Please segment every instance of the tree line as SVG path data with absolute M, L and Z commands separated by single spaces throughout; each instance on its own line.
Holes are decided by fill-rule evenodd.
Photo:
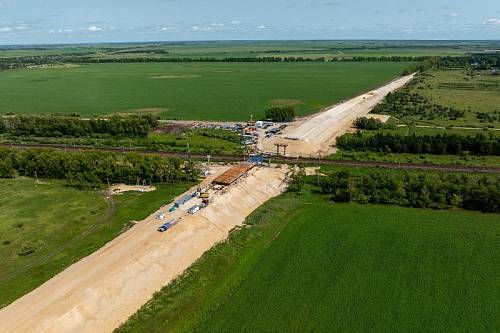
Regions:
M 271 107 L 266 110 L 265 113 L 265 118 L 274 122 L 290 122 L 294 120 L 296 116 L 296 112 L 294 107 L 292 106 L 274 106 L 276 107 Z
M 149 63 L 160 62 L 174 63 L 183 62 L 279 62 L 421 62 L 426 61 L 430 57 L 418 56 L 374 56 L 370 57 L 360 56 L 349 57 L 351 56 L 329 58 L 323 57 L 291 56 L 239 57 L 225 57 L 221 58 L 211 57 L 160 57 L 162 58 L 144 56 L 140 57 L 136 56 L 132 57 L 118 57 L 100 58 L 86 53 L 84 54 L 72 54 L 39 56 L 29 56 L 6 58 L 0 58 L 0 69 L 12 69 L 23 68 L 31 66 L 54 65 L 67 63 L 78 64 L 107 63 L 140 63 L 145 62 Z
M 470 55 L 471 56 L 455 57 L 447 56 L 438 58 L 437 65 L 438 68 L 469 68 L 475 70 L 485 70 L 500 69 L 500 52 L 491 53 L 478 53 Z
M 330 196 L 333 201 L 340 202 L 356 202 L 364 204 L 393 204 L 408 207 L 442 209 L 460 208 L 468 210 L 476 210 L 484 212 L 496 213 L 500 212 L 500 178 L 492 176 L 472 176 L 464 174 L 438 173 L 419 173 L 404 171 L 370 170 L 361 175 L 356 175 L 346 171 L 333 173 L 321 178 L 320 183 L 321 191 Z
M 488 135 L 481 133 L 474 136 L 470 135 L 443 134 L 433 135 L 407 135 L 387 133 L 377 133 L 374 135 L 366 135 L 361 133 L 343 135 L 337 139 L 337 147 L 349 151 L 368 151 L 419 154 L 431 154 L 442 155 L 446 154 L 459 155 L 466 153 L 481 156 L 491 155 L 492 156 L 500 156 L 500 136 Z
M 11 178 L 17 176 L 37 177 L 47 179 L 66 179 L 70 185 L 78 187 L 94 186 L 108 183 L 121 183 L 134 184 L 139 180 L 144 180 L 150 183 L 174 183 L 196 180 L 199 174 L 196 165 L 192 162 L 174 158 L 166 158 L 149 155 L 141 155 L 136 153 L 120 154 L 101 152 L 69 152 L 46 149 L 30 149 L 24 150 L 0 149 L 0 178 Z
M 151 128 L 158 126 L 158 121 L 154 116 L 148 115 L 142 115 L 140 116 L 130 116 L 126 117 L 114 116 L 106 119 L 102 118 L 84 120 L 76 117 L 34 116 L 8 116 L 0 118 L 0 133 L 6 133 L 15 136 L 56 137 L 70 136 L 71 137 L 91 137 L 97 135 L 106 135 L 114 137 L 147 137 Z

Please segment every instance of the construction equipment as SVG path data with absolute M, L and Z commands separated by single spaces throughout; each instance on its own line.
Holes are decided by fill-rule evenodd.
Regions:
M 201 192 L 199 198 L 203 199 L 202 200 L 203 205 L 204 205 L 208 206 L 209 202 L 210 196 L 208 192 L 203 192 L 202 194 Z
M 160 232 L 164 232 L 168 230 L 177 224 L 178 219 L 173 219 L 166 223 L 161 226 L 158 230 Z

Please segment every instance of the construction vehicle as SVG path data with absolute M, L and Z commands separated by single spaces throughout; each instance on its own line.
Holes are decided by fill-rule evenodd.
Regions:
M 210 197 L 208 192 L 202 192 L 204 193 L 200 193 L 199 198 L 203 199 L 202 200 L 203 205 L 208 206 Z
M 177 224 L 177 220 L 175 218 L 174 220 L 170 220 L 170 221 L 162 225 L 158 230 L 160 232 L 164 232 L 168 230 Z
M 198 212 L 202 207 L 201 205 L 196 205 L 188 209 L 188 213 L 193 215 L 194 214 Z

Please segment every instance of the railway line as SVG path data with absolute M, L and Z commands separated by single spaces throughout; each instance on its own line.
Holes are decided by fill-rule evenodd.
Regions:
M 459 165 L 424 164 L 414 163 L 402 163 L 344 160 L 332 160 L 302 157 L 290 157 L 273 155 L 275 156 L 270 156 L 270 160 L 275 163 L 293 164 L 298 163 L 312 165 L 324 165 L 356 167 L 369 167 L 393 169 L 422 170 L 456 172 L 485 173 L 500 173 L 500 167 L 465 166 Z M 166 157 L 189 158 L 199 160 L 207 159 L 207 154 L 201 153 L 172 152 L 157 150 L 152 150 L 136 148 L 112 147 L 74 146 L 55 144 L 13 144 L 0 143 L 0 147 L 18 149 L 40 148 L 64 150 L 69 151 L 99 151 L 119 153 L 133 153 L 157 155 Z M 236 162 L 245 160 L 249 155 L 211 155 L 210 160 L 216 162 Z

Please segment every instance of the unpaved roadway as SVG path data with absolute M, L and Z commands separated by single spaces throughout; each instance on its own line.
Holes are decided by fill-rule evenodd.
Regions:
M 285 188 L 285 168 L 260 168 L 252 170 L 235 184 L 222 193 L 214 194 L 214 202 L 208 207 L 194 215 L 186 214 L 185 210 L 195 204 L 200 199 L 194 199 L 182 209 L 172 214 L 168 213 L 168 205 L 159 210 L 167 213 L 167 220 L 177 217 L 181 219 L 178 225 L 163 234 L 156 230 L 164 221 L 155 220 L 155 213 L 112 241 L 96 252 L 71 266 L 38 288 L 0 311 L 0 333 L 7 333 L 64 333 L 68 332 L 89 333 L 111 332 L 127 319 L 152 297 L 154 293 L 173 280 L 215 244 L 226 239 L 230 230 L 243 223 L 249 214 L 269 199 L 280 194 Z M 224 171 L 220 169 L 212 178 Z
M 414 78 L 414 74 L 395 80 L 384 86 L 359 96 L 328 109 L 316 115 L 293 124 L 283 131 L 282 135 L 269 139 L 265 139 L 260 142 L 260 148 L 266 152 L 273 153 L 277 151 L 275 145 L 276 143 L 288 145 L 286 152 L 287 156 L 302 156 L 306 157 L 321 156 L 325 156 L 335 152 L 331 145 L 335 143 L 335 138 L 345 133 L 351 126 L 354 120 L 358 118 L 366 115 L 390 93 L 402 87 Z

